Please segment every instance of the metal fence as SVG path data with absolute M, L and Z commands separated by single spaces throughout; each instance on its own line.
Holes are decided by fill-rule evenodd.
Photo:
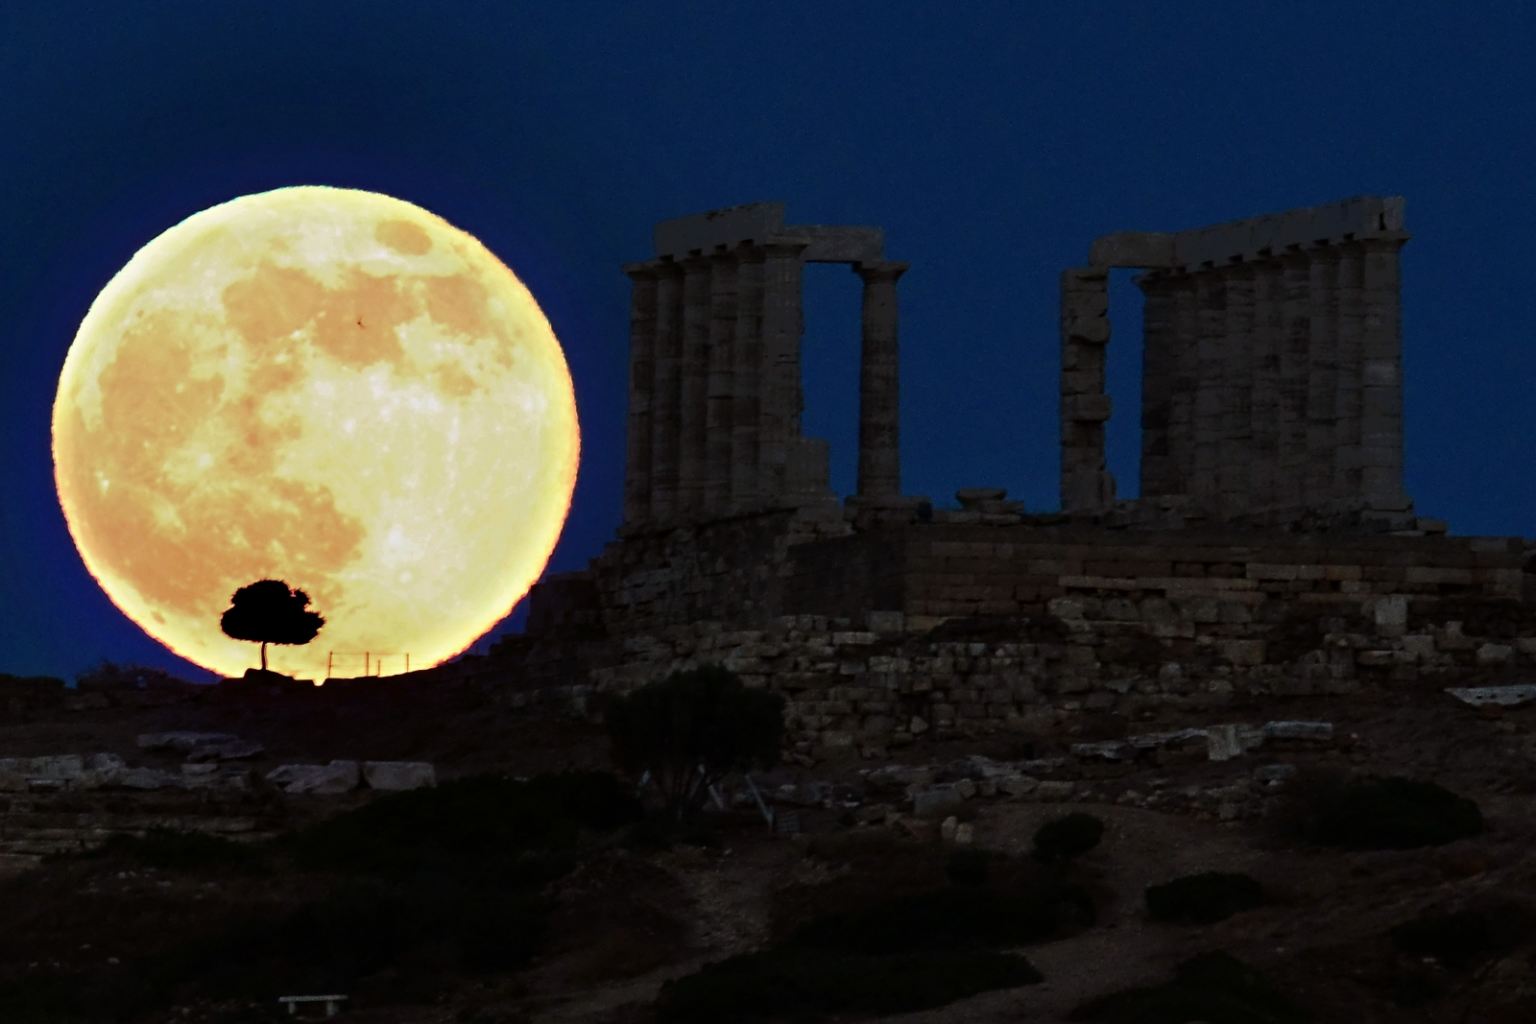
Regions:
M 326 678 L 349 678 L 407 673 L 411 670 L 411 657 L 409 653 L 383 652 L 338 652 L 332 651 L 328 653 Z

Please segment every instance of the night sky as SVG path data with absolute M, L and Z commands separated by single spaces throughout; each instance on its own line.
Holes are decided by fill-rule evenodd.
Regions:
M 53 491 L 48 422 L 63 357 L 92 298 L 141 245 L 191 213 L 239 195 L 300 183 L 380 190 L 425 207 L 477 236 L 528 284 L 561 338 L 576 385 L 585 449 L 574 504 L 551 570 L 578 569 L 613 536 L 621 506 L 626 397 L 628 284 L 620 264 L 649 256 L 654 221 L 740 202 L 783 200 L 791 223 L 883 225 L 888 256 L 912 263 L 900 285 L 904 490 L 950 505 L 956 487 L 1002 485 L 1034 511 L 1057 507 L 1057 272 L 1085 261 L 1093 237 L 1116 230 L 1176 230 L 1362 194 L 1404 194 L 1412 240 L 1403 252 L 1407 488 L 1421 514 L 1446 517 L 1455 533 L 1536 534 L 1536 475 L 1529 466 L 1536 359 L 1530 328 L 1531 239 L 1536 238 L 1536 89 L 1528 69 L 1536 44 L 1536 14 L 1519 4 L 823 3 L 370 3 L 9 3 L 0 8 L 0 195 L 6 244 L 0 274 L 4 492 L 0 500 L 0 672 L 72 676 L 103 660 L 168 667 L 191 679 L 210 677 L 161 648 L 114 608 L 82 567 Z M 811 266 L 806 273 L 806 433 L 832 440 L 834 487 L 852 491 L 855 462 L 859 281 L 846 267 Z M 1140 293 L 1118 272 L 1113 283 L 1111 462 L 1123 496 L 1135 495 Z

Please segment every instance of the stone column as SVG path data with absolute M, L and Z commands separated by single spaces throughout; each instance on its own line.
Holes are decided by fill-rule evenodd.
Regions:
M 762 343 L 764 253 L 760 247 L 747 246 L 738 250 L 736 260 L 736 319 L 733 348 L 731 506 L 736 511 L 755 508 L 761 498 L 761 471 L 759 457 L 760 391 L 764 375 Z
M 1176 375 L 1175 295 L 1171 280 L 1167 275 L 1154 273 L 1139 275 L 1135 280 L 1144 295 L 1143 312 L 1143 355 L 1141 425 L 1140 497 L 1179 493 L 1170 445 L 1171 413 Z
M 1362 351 L 1361 492 L 1371 508 L 1396 509 L 1407 508 L 1409 501 L 1403 486 L 1403 432 L 1399 252 L 1410 236 L 1401 232 L 1360 242 L 1363 251 L 1362 324 Z
M 854 269 L 863 281 L 857 494 L 862 500 L 900 497 L 899 400 L 899 364 L 897 279 L 909 268 L 906 262 L 883 261 L 857 264 Z
M 810 242 L 802 238 L 773 239 L 764 247 L 762 341 L 762 383 L 759 414 L 760 497 L 771 503 L 784 501 L 790 491 L 789 462 L 791 448 L 798 444 L 803 403 L 800 358 L 800 339 L 802 328 L 801 291 L 804 251 Z
M 1170 395 L 1168 440 L 1173 477 L 1170 493 L 1188 496 L 1193 493 L 1196 443 L 1194 409 L 1199 380 L 1198 353 L 1199 324 L 1198 319 L 1198 299 L 1194 275 L 1181 272 L 1171 280 L 1174 291 L 1173 320 L 1172 390 Z
M 1283 267 L 1278 259 L 1266 259 L 1254 266 L 1254 309 L 1252 343 L 1253 387 L 1251 409 L 1252 456 L 1249 481 L 1252 507 L 1256 510 L 1272 508 L 1281 503 L 1280 435 L 1282 430 L 1281 361 L 1285 327 L 1283 302 L 1284 288 Z
M 693 517 L 703 513 L 707 448 L 707 390 L 710 313 L 711 260 L 702 256 L 693 256 L 683 261 L 683 340 L 681 360 L 681 405 L 679 471 L 679 510 L 684 517 Z
M 1338 249 L 1327 245 L 1310 250 L 1308 387 L 1307 404 L 1307 463 L 1304 478 L 1305 501 L 1312 506 L 1326 505 L 1343 496 L 1334 488 L 1335 444 L 1335 410 L 1339 328 Z
M 1356 499 L 1361 495 L 1362 383 L 1361 379 L 1363 315 L 1363 251 L 1357 244 L 1346 243 L 1337 247 L 1338 257 L 1337 267 L 1338 321 L 1334 399 L 1334 465 L 1333 488 L 1336 495 L 1342 498 Z
M 1062 368 L 1060 386 L 1061 420 L 1061 501 L 1063 512 L 1093 512 L 1105 510 L 1114 500 L 1114 480 L 1107 470 L 1104 425 L 1110 414 L 1110 400 L 1105 391 L 1105 348 L 1110 336 L 1107 269 L 1096 267 L 1069 269 L 1061 275 L 1061 316 Z
M 735 352 L 737 267 L 734 254 L 720 253 L 714 257 L 711 275 L 709 346 L 708 350 L 706 476 L 704 512 L 713 518 L 725 514 L 731 505 Z
M 682 269 L 668 259 L 656 264 L 656 343 L 652 454 L 652 482 L 651 517 L 656 524 L 665 525 L 675 521 L 678 510 L 679 457 L 681 400 L 682 310 Z
M 1299 509 L 1307 503 L 1307 467 L 1309 462 L 1308 429 L 1309 358 L 1311 330 L 1309 289 L 1310 283 L 1310 258 L 1302 250 L 1289 250 L 1281 256 L 1280 365 L 1279 455 L 1280 473 L 1277 490 L 1277 503 L 1285 508 Z
M 1244 514 L 1252 508 L 1250 481 L 1253 453 L 1252 412 L 1252 386 L 1253 382 L 1252 347 L 1255 278 L 1253 267 L 1245 262 L 1231 266 L 1223 272 L 1226 294 L 1224 351 L 1220 353 L 1222 368 L 1221 406 L 1222 432 L 1218 461 L 1218 485 L 1221 506 L 1229 514 Z
M 1194 396 L 1194 470 L 1189 493 L 1201 508 L 1219 510 L 1221 457 L 1226 428 L 1224 401 L 1225 397 L 1224 347 L 1226 342 L 1226 282 L 1224 272 L 1212 269 L 1196 271 L 1195 280 L 1198 326 L 1196 359 L 1197 379 Z
M 652 485 L 653 403 L 655 384 L 657 278 L 655 266 L 649 263 L 633 263 L 623 268 L 631 280 L 629 405 L 624 502 L 624 520 L 626 525 L 640 525 L 650 518 Z

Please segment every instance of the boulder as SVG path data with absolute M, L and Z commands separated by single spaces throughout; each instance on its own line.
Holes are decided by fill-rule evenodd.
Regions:
M 328 795 L 344 794 L 355 790 L 361 782 L 361 773 L 358 761 L 334 760 L 325 765 L 296 764 L 282 765 L 266 774 L 265 779 L 269 784 L 279 787 L 286 793 Z

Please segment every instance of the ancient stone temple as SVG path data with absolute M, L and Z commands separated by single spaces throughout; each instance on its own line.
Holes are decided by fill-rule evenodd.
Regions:
M 1448 537 L 1444 522 L 1417 517 L 1403 490 L 1398 254 L 1405 237 L 1400 199 L 1362 198 L 1174 234 L 1112 234 L 1091 244 L 1088 265 L 1062 275 L 1062 510 L 1030 513 L 998 488 L 961 488 L 948 508 L 900 493 L 896 285 L 905 265 L 885 259 L 879 228 L 788 226 L 778 203 L 736 207 L 658 224 L 653 258 L 626 268 L 633 283 L 629 441 L 623 529 L 584 571 L 548 576 L 533 590 L 526 634 L 504 638 L 490 656 L 443 668 L 506 683 L 516 702 L 571 705 L 700 663 L 721 662 L 748 682 L 786 694 L 789 731 L 800 747 L 885 747 L 1043 722 L 1061 728 L 1090 715 L 1133 717 L 1155 707 L 1197 711 L 1243 699 L 1345 693 L 1536 669 L 1536 557 L 1520 537 Z M 805 262 L 848 262 L 863 281 L 858 492 L 841 501 L 828 491 L 826 444 L 801 434 L 800 279 Z M 1105 468 L 1103 427 L 1111 412 L 1104 385 L 1109 270 L 1138 267 L 1145 300 L 1141 496 L 1119 501 Z M 1049 310 L 1040 313 L 1038 344 L 1054 347 Z
M 1171 234 L 1116 233 L 1093 242 L 1088 265 L 1062 273 L 1061 507 L 1074 512 L 1105 511 L 1114 504 L 1115 484 L 1106 469 L 1104 439 L 1111 408 L 1104 384 L 1109 269 L 1129 267 L 1148 271 L 1136 280 L 1144 296 L 1140 496 L 1182 500 L 1186 509 L 1216 520 L 1287 524 L 1312 514 L 1393 514 L 1411 510 L 1402 482 L 1403 456 L 1399 252 L 1405 241 L 1402 198 L 1363 197 Z
M 900 497 L 898 397 L 899 389 L 896 283 L 908 264 L 885 259 L 880 228 L 785 225 L 783 203 L 757 203 L 661 222 L 654 231 L 655 256 L 624 268 L 632 282 L 630 330 L 630 396 L 624 522 L 628 534 L 749 512 L 829 503 L 828 443 L 802 434 L 802 274 L 805 263 L 848 263 L 863 282 L 857 500 L 874 505 Z

